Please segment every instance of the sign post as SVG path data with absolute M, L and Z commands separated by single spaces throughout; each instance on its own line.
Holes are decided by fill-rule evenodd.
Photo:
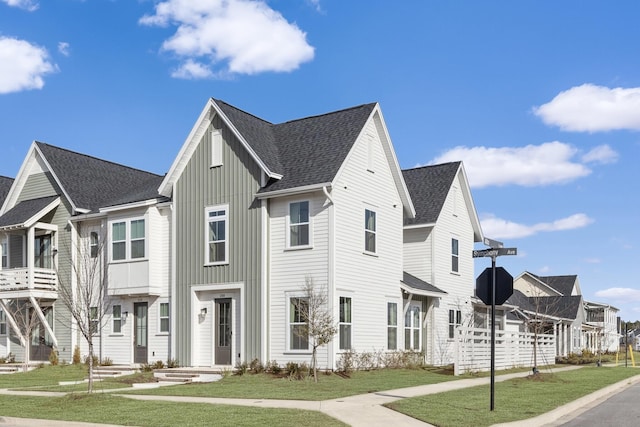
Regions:
M 494 411 L 495 379 L 495 309 L 496 303 L 503 304 L 513 292 L 513 277 L 501 267 L 497 270 L 496 265 L 496 257 L 506 255 L 517 255 L 517 248 L 504 248 L 502 243 L 485 237 L 484 243 L 491 246 L 491 249 L 477 250 L 473 250 L 473 258 L 486 257 L 491 257 L 492 261 L 491 270 L 486 269 L 477 279 L 476 284 L 476 294 L 486 305 L 491 304 L 491 355 L 490 400 L 490 410 Z M 501 291 L 497 299 L 496 288 L 497 271 L 500 272 L 500 285 Z M 489 288 L 486 283 L 489 270 L 491 273 L 491 285 Z

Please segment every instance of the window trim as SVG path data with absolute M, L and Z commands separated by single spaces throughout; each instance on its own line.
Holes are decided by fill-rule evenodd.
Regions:
M 290 201 L 287 205 L 286 224 L 286 249 L 291 250 L 308 249 L 313 247 L 313 241 L 311 206 L 311 201 L 307 199 L 301 199 L 299 200 L 294 200 Z M 291 245 L 291 227 L 295 225 L 307 225 L 307 235 L 308 243 L 305 245 Z M 300 203 L 307 203 L 307 207 L 308 215 L 307 222 L 293 223 L 291 221 L 291 206 L 294 204 L 298 204 Z
M 462 324 L 462 315 L 461 310 L 450 309 L 448 317 L 448 339 L 455 339 L 455 332 L 456 328 Z
M 392 351 L 398 350 L 398 302 L 387 302 L 387 350 L 394 350 Z M 390 335 L 389 333 L 392 329 L 395 330 L 395 336 L 394 343 L 393 347 L 389 346 L 390 340 Z M 390 310 L 393 305 L 395 308 L 395 316 L 393 316 Z
M 169 301 L 160 301 L 158 307 L 158 335 L 168 335 L 170 330 L 170 305 Z M 163 318 L 167 320 L 167 329 L 162 331 L 162 322 Z M 165 316 L 162 315 L 162 306 L 166 304 L 167 308 L 167 315 Z
M 286 316 L 285 320 L 286 326 L 286 348 L 285 353 L 310 354 L 312 350 L 311 347 L 309 337 L 307 337 L 307 349 L 293 349 L 292 346 L 291 333 L 292 335 L 292 326 L 297 325 L 301 325 L 306 322 L 298 322 L 292 323 L 291 320 L 292 299 L 308 299 L 308 297 L 301 293 L 294 293 L 286 295 Z
M 148 236 L 149 234 L 147 217 L 144 215 L 134 217 L 114 219 L 109 221 L 109 229 L 110 249 L 109 258 L 111 263 L 135 262 L 147 260 L 149 247 Z M 137 221 L 143 221 L 144 227 L 144 238 L 131 239 L 131 233 L 132 228 L 131 224 Z M 144 241 L 144 255 L 141 257 L 132 257 L 132 242 L 136 241 Z M 124 240 L 114 240 L 113 225 L 125 223 L 125 235 Z M 121 243 L 124 242 L 125 248 L 125 254 L 123 259 L 114 259 L 114 254 L 113 245 L 116 243 Z
M 338 325 L 339 337 L 338 335 L 339 349 L 342 350 L 351 350 L 353 347 L 352 343 L 353 333 L 353 301 L 352 297 L 340 296 L 339 299 L 339 320 Z M 343 326 L 348 332 L 348 344 L 345 346 L 343 346 Z M 346 304 L 348 299 L 348 312 L 343 312 L 343 299 Z M 348 316 L 343 317 L 343 314 L 348 315 Z
M 122 335 L 123 334 L 122 329 L 122 322 L 123 318 L 122 313 L 122 305 L 120 304 L 116 304 L 112 305 L 112 317 L 111 328 L 112 334 L 118 335 Z M 116 317 L 115 308 L 119 306 L 119 313 L 118 317 Z M 116 321 L 120 322 L 119 323 L 119 329 L 120 330 L 116 331 Z
M 460 273 L 460 259 L 459 255 L 460 251 L 460 243 L 458 238 L 452 236 L 451 241 L 451 273 Z M 455 246 L 454 244 L 455 241 Z
M 229 242 L 230 238 L 229 233 L 229 220 L 230 222 L 229 207 L 228 203 L 223 205 L 214 205 L 205 207 L 204 242 L 204 266 L 212 266 L 225 265 L 229 264 Z M 224 220 L 225 239 L 224 240 L 224 259 L 220 261 L 211 261 L 209 257 L 210 255 L 210 243 L 222 241 L 220 240 L 209 241 L 209 228 L 211 222 L 218 222 Z M 224 214 L 213 219 L 209 218 L 209 214 L 215 211 L 224 211 Z
M 364 253 L 369 254 L 377 254 L 377 212 L 374 210 L 369 208 L 365 208 L 365 213 L 364 236 Z M 372 230 L 368 228 L 368 220 L 367 222 L 368 217 L 367 213 L 373 214 L 373 228 Z M 369 233 L 373 235 L 373 251 L 369 250 L 368 245 L 368 237 Z

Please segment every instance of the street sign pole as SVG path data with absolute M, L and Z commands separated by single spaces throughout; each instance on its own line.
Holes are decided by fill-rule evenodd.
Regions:
M 491 363 L 490 386 L 490 411 L 494 411 L 495 376 L 495 306 L 496 284 L 496 256 L 492 256 L 492 275 L 491 308 Z

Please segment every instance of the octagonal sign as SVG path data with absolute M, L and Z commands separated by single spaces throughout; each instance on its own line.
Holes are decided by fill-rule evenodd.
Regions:
M 503 305 L 509 297 L 513 294 L 513 277 L 502 267 L 496 267 L 496 286 L 495 305 Z M 491 305 L 492 275 L 492 268 L 487 268 L 476 278 L 476 296 L 480 299 L 487 305 Z

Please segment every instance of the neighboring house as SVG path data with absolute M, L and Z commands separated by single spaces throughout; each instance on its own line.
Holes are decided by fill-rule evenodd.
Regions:
M 425 351 L 427 363 L 438 365 L 452 363 L 456 328 L 462 325 L 470 326 L 473 320 L 474 307 L 472 303 L 475 285 L 474 267 L 471 255 L 475 243 L 483 240 L 482 232 L 471 194 L 469 184 L 461 161 L 405 170 L 403 174 L 416 209 L 416 218 L 405 217 L 403 235 L 403 251 L 405 278 L 402 283 L 405 336 L 410 337 L 405 343 L 405 348 Z M 421 335 L 411 334 L 412 330 L 420 329 Z
M 0 305 L 0 357 L 4 357 L 8 352 L 9 336 L 10 328 L 7 322 L 6 314 Z M 0 269 L 4 269 L 8 267 L 8 238 L 4 235 L 0 234 Z M 0 207 L 2 206 L 12 185 L 14 180 L 11 178 L 0 176 Z M 2 285 L 0 280 L 0 290 Z
M 587 324 L 597 328 L 599 332 L 600 343 L 595 347 L 603 351 L 616 352 L 619 350 L 619 339 L 623 335 L 619 333 L 618 316 L 619 309 L 608 304 L 599 303 L 595 302 L 585 301 L 586 319 Z
M 181 364 L 197 366 L 232 366 L 244 361 L 308 362 L 312 351 L 307 337 L 300 335 L 305 283 L 308 279 L 328 297 L 328 307 L 339 324 L 339 332 L 334 341 L 318 351 L 319 367 L 335 368 L 342 350 L 368 351 L 404 349 L 402 279 L 402 218 L 414 218 L 414 209 L 395 156 L 379 105 L 371 104 L 278 124 L 270 123 L 213 98 L 204 109 L 159 189 L 161 194 L 172 199 L 174 245 L 172 287 L 172 348 Z
M 169 225 L 170 209 L 162 206 L 163 198 L 158 195 L 157 189 L 163 177 L 87 156 L 39 142 L 34 141 L 0 209 L 0 240 L 7 243 L 8 265 L 0 271 L 0 297 L 4 306 L 21 304 L 39 319 L 29 343 L 6 309 L 5 315 L 13 333 L 6 350 L 15 354 L 18 360 L 25 359 L 25 350 L 29 345 L 29 361 L 47 360 L 52 349 L 57 349 L 61 359 L 70 361 L 75 345 L 80 346 L 86 355 L 85 343 L 60 296 L 63 290 L 86 285 L 78 272 L 92 262 L 100 272 L 98 280 L 107 280 L 107 292 L 90 311 L 96 322 L 96 349 L 99 357 L 108 356 L 117 363 L 133 363 L 140 351 L 158 352 L 158 359 L 168 358 L 168 331 L 161 315 L 162 303 L 168 303 Z M 105 307 L 106 315 L 100 316 L 98 306 Z

